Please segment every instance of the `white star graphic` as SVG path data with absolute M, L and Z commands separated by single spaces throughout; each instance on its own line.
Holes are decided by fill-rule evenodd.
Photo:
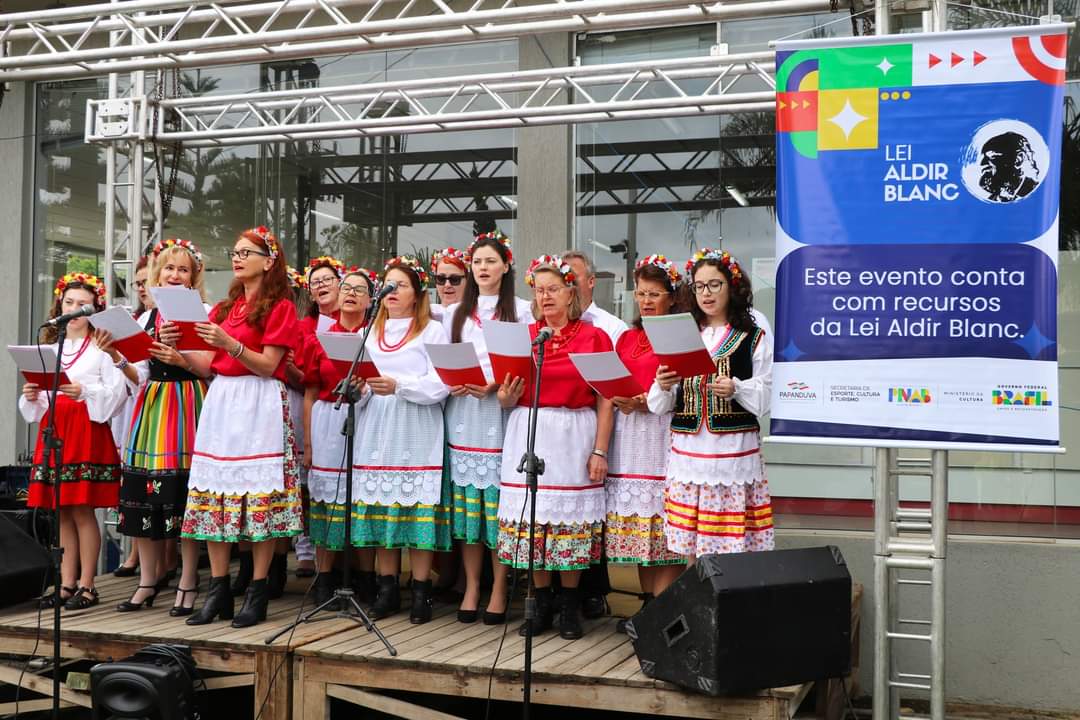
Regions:
M 895 66 L 889 62 L 887 58 L 883 58 L 881 62 L 876 66 L 882 71 L 883 75 L 887 75 L 888 71 Z
M 845 134 L 845 139 L 850 139 L 850 135 L 853 129 L 868 118 L 863 116 L 853 109 L 849 99 L 847 99 L 843 108 L 837 115 L 828 120 L 838 126 Z

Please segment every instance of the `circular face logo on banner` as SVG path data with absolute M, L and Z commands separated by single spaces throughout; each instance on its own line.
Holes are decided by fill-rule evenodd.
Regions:
M 1039 132 L 1026 123 L 1011 119 L 999 119 L 982 125 L 975 133 L 961 158 L 963 183 L 969 192 L 984 202 L 995 203 L 1010 203 L 1022 200 L 1037 189 L 1046 175 L 1050 164 L 1050 153 L 1045 141 Z

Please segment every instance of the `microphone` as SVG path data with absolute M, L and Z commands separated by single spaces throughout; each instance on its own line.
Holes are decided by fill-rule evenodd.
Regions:
M 381 300 L 391 293 L 396 290 L 398 286 L 396 282 L 390 281 L 385 283 L 376 296 L 377 301 Z
M 64 314 L 45 322 L 42 326 L 57 326 L 68 322 L 77 318 L 89 316 L 95 313 L 95 308 L 89 304 L 83 304 L 79 310 Z
M 554 334 L 554 330 L 546 326 L 539 329 L 536 337 L 532 342 L 532 346 L 538 346 L 550 340 Z

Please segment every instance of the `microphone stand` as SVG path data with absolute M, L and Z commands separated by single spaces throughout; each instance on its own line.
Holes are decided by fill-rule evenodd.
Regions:
M 62 463 L 62 439 L 57 435 L 56 422 L 56 411 L 67 326 L 67 321 L 57 324 L 57 342 L 56 361 L 52 378 L 52 387 L 49 393 L 49 419 L 42 434 L 44 469 L 45 477 L 50 478 L 53 485 L 53 505 L 50 554 L 53 567 L 53 609 L 52 696 L 51 719 L 59 720 L 60 715 L 61 613 L 62 559 L 64 552 L 60 542 L 60 504 L 61 500 L 60 471 Z
M 526 451 L 518 464 L 517 472 L 525 472 L 530 511 L 529 539 L 527 577 L 527 595 L 525 601 L 526 632 L 525 636 L 523 678 L 523 701 L 522 716 L 523 720 L 529 720 L 531 711 L 533 628 L 537 613 L 534 578 L 534 557 L 536 514 L 536 497 L 538 489 L 538 478 L 545 472 L 545 461 L 535 455 L 536 430 L 540 396 L 541 376 L 544 359 L 546 342 L 542 342 L 537 345 L 537 359 L 533 395 L 529 410 L 527 441 Z
M 368 632 L 374 632 L 391 656 L 397 656 L 397 651 L 358 603 L 351 585 L 351 567 L 352 533 L 351 524 L 353 508 L 353 458 L 355 435 L 355 406 L 360 397 L 350 381 L 356 369 L 362 361 L 373 322 L 369 322 L 364 329 L 359 347 L 351 362 L 348 372 L 333 391 L 336 397 L 334 411 L 339 410 L 343 403 L 348 405 L 346 418 L 341 433 L 346 437 L 345 508 L 341 587 L 336 588 L 332 597 L 283 628 L 266 638 L 265 643 L 269 644 L 285 633 L 302 624 L 319 620 L 337 618 L 349 619 L 364 626 Z M 375 318 L 381 299 L 377 294 L 373 301 L 369 317 Z M 325 611 L 332 614 L 321 617 L 315 617 Z

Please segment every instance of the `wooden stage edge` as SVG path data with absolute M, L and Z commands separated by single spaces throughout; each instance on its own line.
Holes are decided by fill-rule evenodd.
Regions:
M 516 631 L 519 620 L 512 619 L 503 639 L 503 627 L 457 623 L 455 606 L 437 605 L 431 623 L 411 626 L 406 610 L 377 624 L 399 653 L 392 658 L 375 635 L 353 621 L 334 617 L 302 625 L 267 645 L 264 640 L 296 619 L 308 582 L 291 578 L 284 598 L 270 603 L 267 621 L 248 629 L 233 629 L 226 621 L 193 628 L 167 614 L 174 601 L 174 587 L 159 594 L 154 608 L 119 614 L 114 608 L 135 590 L 137 578 L 119 579 L 109 576 L 99 578 L 100 605 L 87 611 L 62 613 L 61 650 L 64 660 L 121 660 L 149 643 L 188 644 L 201 671 L 225 674 L 211 682 L 212 687 L 254 686 L 252 716 L 264 720 L 328 720 L 330 698 L 416 720 L 455 720 L 454 716 L 419 705 L 425 694 L 483 699 L 487 697 L 489 673 L 502 639 L 502 647 L 491 684 L 491 697 L 497 700 L 520 701 L 524 644 Z M 593 708 L 661 716 L 723 720 L 790 720 L 814 683 L 764 691 L 743 697 L 711 697 L 689 692 L 643 676 L 628 638 L 615 630 L 616 617 L 585 622 L 586 636 L 570 642 L 549 631 L 534 640 L 533 703 L 548 705 Z M 23 659 L 32 653 L 38 636 L 37 656 L 51 655 L 51 611 L 39 612 L 27 604 L 0 611 L 0 652 Z M 817 716 L 827 719 L 840 717 L 844 702 L 840 681 L 831 681 L 817 690 Z M 856 587 L 852 613 L 853 672 L 847 684 L 852 690 L 857 676 L 861 587 Z M 21 686 L 39 695 L 51 695 L 51 680 L 27 671 Z M 0 665 L 0 683 L 17 683 L 23 662 Z M 88 707 L 88 694 L 62 686 L 62 702 Z M 407 701 L 379 693 L 389 690 L 421 694 L 420 699 Z M 0 715 L 13 711 L 0 704 Z

